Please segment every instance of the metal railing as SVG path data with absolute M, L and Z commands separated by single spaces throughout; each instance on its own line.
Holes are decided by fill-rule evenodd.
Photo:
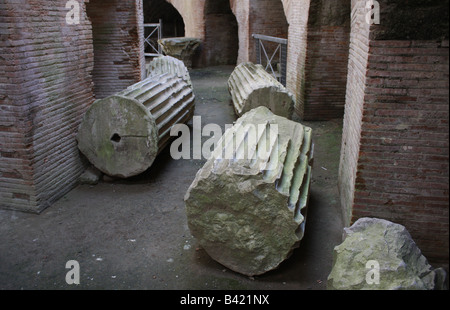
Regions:
M 281 38 L 257 34 L 253 34 L 252 38 L 253 37 L 256 41 L 256 51 L 257 63 L 265 66 L 265 70 L 274 76 L 282 85 L 286 86 L 287 52 L 288 40 Z M 269 42 L 276 43 L 277 45 L 273 53 L 269 56 L 265 43 L 265 42 Z M 276 69 L 273 68 L 276 63 L 278 65 Z M 265 60 L 265 63 L 262 61 Z M 279 56 L 276 58 L 274 57 Z
M 144 24 L 144 52 L 147 47 L 150 47 L 150 53 L 143 53 L 148 57 L 157 57 L 163 54 L 162 49 L 158 42 L 162 37 L 162 20 L 159 20 L 159 23 L 156 23 Z M 150 29 L 150 33 L 149 35 L 145 35 L 145 31 L 146 29 Z M 156 41 L 155 39 L 156 36 Z

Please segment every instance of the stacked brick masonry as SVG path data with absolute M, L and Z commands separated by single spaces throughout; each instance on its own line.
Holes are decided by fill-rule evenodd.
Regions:
M 306 59 L 305 68 L 305 80 L 303 100 L 299 101 L 297 110 L 299 110 L 305 120 L 327 120 L 335 118 L 341 118 L 344 112 L 348 65 L 350 26 L 350 1 L 346 0 L 324 1 L 317 0 L 311 3 L 309 11 Z
M 368 67 L 361 133 L 361 143 L 356 180 L 353 216 L 353 220 L 366 216 L 381 217 L 405 225 L 418 245 L 429 259 L 438 262 L 448 262 L 449 224 L 448 220 L 449 202 L 449 82 L 448 78 L 449 58 L 448 41 L 438 43 L 431 41 L 371 41 L 369 50 Z
M 97 99 L 101 99 L 116 93 L 141 80 L 142 76 L 145 71 L 145 61 L 143 53 L 143 28 L 138 25 L 143 25 L 142 0 L 128 0 L 124 1 L 116 0 L 90 0 L 87 6 L 87 14 L 92 24 L 94 51 L 94 69 L 93 73 L 94 87 L 94 93 Z
M 206 17 L 206 26 L 205 24 L 206 33 L 204 42 L 202 46 L 202 53 L 200 57 L 202 61 L 199 66 L 232 65 L 236 65 L 238 50 L 238 28 L 236 20 L 233 14 L 211 14 Z
M 335 118 L 341 118 L 344 113 L 345 99 L 347 79 L 348 60 L 349 30 L 344 27 L 334 26 L 325 26 L 318 29 L 310 29 L 308 32 L 308 44 L 306 61 L 305 80 L 305 88 L 304 101 L 299 103 L 303 109 L 302 113 L 305 120 L 327 120 Z
M 1 207 L 33 212 L 39 212 L 72 188 L 84 168 L 75 141 L 75 135 L 82 116 L 93 100 L 91 71 L 93 61 L 92 38 L 91 26 L 86 17 L 84 4 L 81 0 L 81 23 L 77 25 L 67 25 L 66 16 L 68 11 L 65 7 L 67 1 L 62 0 L 46 1 L 2 1 L 0 13 L 1 58 L 0 69 L 3 73 L 0 79 L 1 94 L 0 99 L 0 203 Z
M 366 73 L 368 61 L 370 27 L 365 21 L 365 10 L 364 1 L 353 1 L 351 17 L 351 26 L 348 72 L 346 92 L 346 102 L 344 119 L 343 124 L 343 132 L 338 183 L 344 224 L 348 227 L 351 223 L 358 157 L 359 159 L 361 133 L 363 106 L 365 93 Z
M 282 0 L 284 9 L 289 25 L 288 43 L 287 76 L 287 87 L 295 96 L 296 102 L 304 102 L 305 86 L 305 72 L 306 54 L 307 42 L 308 20 L 310 0 Z M 296 113 L 301 117 L 303 117 L 303 109 L 301 109 L 299 104 L 296 104 Z
M 238 39 L 239 43 L 237 64 L 249 61 L 249 50 L 250 38 L 248 34 L 248 17 L 250 6 L 249 0 L 230 0 L 231 9 L 236 18 L 238 25 Z

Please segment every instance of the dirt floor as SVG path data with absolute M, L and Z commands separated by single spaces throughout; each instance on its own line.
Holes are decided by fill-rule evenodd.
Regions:
M 331 272 L 333 248 L 341 242 L 342 228 L 337 187 L 337 179 L 342 128 L 342 119 L 328 122 L 303 122 L 314 129 L 315 156 L 311 194 L 305 236 L 299 247 L 279 268 L 264 275 L 250 278 L 233 272 L 214 261 L 198 245 L 188 229 L 183 198 L 196 173 L 204 164 L 205 160 L 172 160 L 167 148 L 147 172 L 137 177 L 126 180 L 102 181 L 96 186 L 80 185 L 39 215 L 6 210 L 0 210 L 0 289 L 46 290 L 50 289 L 65 290 L 79 289 L 160 290 L 321 290 L 326 289 L 327 276 Z M 202 116 L 202 124 L 214 123 L 221 125 L 232 124 L 235 118 L 227 88 L 227 80 L 234 68 L 229 66 L 190 70 L 196 96 L 196 115 Z M 77 260 L 80 266 L 80 286 L 71 286 L 66 283 L 66 263 L 70 260 Z

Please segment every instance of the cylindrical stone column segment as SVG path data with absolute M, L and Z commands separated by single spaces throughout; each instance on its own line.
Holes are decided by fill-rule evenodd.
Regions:
M 212 258 L 232 270 L 250 276 L 259 275 L 274 269 L 291 255 L 293 249 L 297 247 L 304 234 L 313 160 L 312 129 L 274 114 L 264 107 L 259 107 L 245 114 L 223 135 L 211 157 L 197 174 L 186 194 L 185 200 L 189 229 L 198 242 Z
M 287 89 L 263 68 L 263 66 L 247 62 L 239 64 L 232 73 L 228 81 L 228 86 L 236 114 L 240 116 L 254 108 L 261 106 L 265 106 L 275 114 L 286 118 L 291 119 L 293 115 L 295 103 L 295 98 Z
M 170 132 L 173 125 L 188 122 L 193 116 L 195 108 L 195 97 L 192 89 L 188 83 L 174 75 L 166 73 L 148 78 L 131 86 L 125 90 L 107 98 L 97 101 L 88 109 L 80 126 L 77 138 L 79 149 L 97 169 L 112 177 L 126 178 L 135 176 L 146 171 L 153 163 L 156 157 L 170 141 Z
M 192 84 L 188 69 L 181 60 L 175 58 L 170 56 L 161 56 L 153 59 L 150 63 L 148 67 L 147 77 L 158 75 L 165 73 L 168 73 L 176 76 L 184 80 L 193 88 Z

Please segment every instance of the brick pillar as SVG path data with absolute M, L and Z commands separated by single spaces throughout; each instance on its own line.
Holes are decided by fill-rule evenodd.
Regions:
M 287 87 L 295 96 L 297 102 L 304 102 L 305 86 L 305 71 L 307 44 L 308 23 L 310 0 L 283 0 L 282 2 L 289 26 L 288 31 L 287 73 Z M 298 109 L 299 105 L 296 103 L 296 111 L 298 115 L 303 116 L 302 109 Z
M 287 87 L 296 97 L 296 112 L 302 120 L 326 120 L 343 117 L 347 80 L 350 25 L 350 0 L 320 1 L 300 0 L 302 1 L 282 0 L 283 5 L 289 23 L 287 79 Z
M 238 39 L 239 43 L 237 64 L 249 61 L 249 56 L 250 48 L 249 46 L 250 42 L 250 38 L 248 32 L 249 25 L 248 24 L 248 18 L 249 12 L 250 0 L 230 0 L 231 7 L 232 11 L 236 18 L 238 25 Z
M 344 112 L 348 65 L 350 26 L 350 0 L 337 0 L 331 1 L 320 0 L 316 1 L 311 1 L 309 11 L 307 41 L 306 48 L 304 93 L 297 105 L 297 110 L 304 120 L 326 120 L 343 117 Z
M 145 62 L 143 42 L 143 13 L 142 0 L 90 0 L 87 6 L 87 14 L 92 24 L 94 53 L 95 54 L 93 75 L 94 85 L 94 92 L 97 99 L 102 99 L 122 90 L 131 85 L 141 80 L 145 71 Z
M 448 268 L 449 211 L 449 138 L 448 115 L 449 107 L 448 81 L 449 56 L 448 29 L 444 22 L 448 19 L 448 6 L 439 2 L 422 4 L 418 3 L 405 5 L 402 1 L 380 1 L 381 23 L 370 27 L 365 21 L 365 1 L 353 1 L 353 9 L 350 54 L 350 60 L 339 184 L 344 215 L 347 225 L 365 216 L 387 219 L 405 226 L 430 262 Z
M 65 7 L 67 1 L 35 1 L 27 0 L 19 4 L 11 1 L 2 4 L 0 30 L 1 54 L 0 69 L 3 73 L 0 81 L 0 207 L 17 210 L 38 213 L 75 186 L 78 177 L 84 169 L 76 144 L 75 136 L 83 114 L 93 101 L 92 82 L 93 57 L 91 25 L 85 13 L 85 3 L 80 0 L 80 24 L 70 25 L 66 24 L 66 15 L 69 11 Z

